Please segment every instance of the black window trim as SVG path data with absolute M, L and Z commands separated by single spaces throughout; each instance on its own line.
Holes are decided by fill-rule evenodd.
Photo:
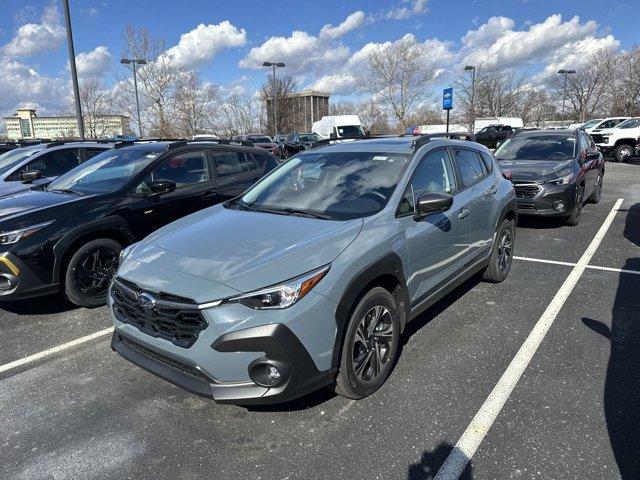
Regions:
M 211 162 L 211 168 L 214 174 L 213 179 L 218 179 L 237 178 L 242 175 L 254 175 L 264 170 L 258 164 L 253 158 L 253 154 L 249 151 L 242 149 L 216 148 L 208 148 Z M 217 166 L 215 159 L 216 152 L 232 152 L 237 154 L 241 153 L 245 155 L 246 162 L 253 164 L 255 168 L 245 171 L 223 176 L 218 175 Z
M 415 215 L 415 197 L 414 200 L 413 212 L 409 212 L 402 214 L 399 213 L 399 209 L 404 193 L 414 178 L 417 170 L 421 163 L 427 156 L 442 150 L 446 152 L 454 176 L 455 186 L 455 191 L 451 194 L 454 198 L 462 191 L 459 187 L 460 183 L 459 175 L 456 168 L 452 155 L 448 147 L 438 147 L 428 151 L 419 159 L 408 180 L 402 190 L 401 198 L 396 205 L 395 214 L 395 218 L 404 218 Z
M 462 181 L 462 177 L 459 170 L 457 163 L 455 160 L 455 155 L 452 149 L 464 150 L 471 151 L 478 155 L 480 161 L 484 166 L 484 161 L 480 155 L 480 151 L 472 148 L 467 147 L 449 146 L 450 152 L 450 156 L 453 162 L 459 184 L 463 187 L 458 190 L 458 193 L 462 192 L 468 189 L 473 187 L 488 177 L 492 175 L 493 171 L 487 172 L 476 181 L 469 185 L 465 186 Z

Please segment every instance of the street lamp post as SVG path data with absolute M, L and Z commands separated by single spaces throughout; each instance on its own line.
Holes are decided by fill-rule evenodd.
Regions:
M 68 0 L 63 0 L 63 4 L 65 17 L 68 49 L 70 66 L 73 87 L 74 91 L 75 107 L 80 139 L 85 140 L 84 125 L 80 100 L 76 64 L 70 15 Z
M 139 135 L 141 139 L 143 136 L 143 131 L 141 121 L 140 108 L 138 92 L 137 81 L 137 74 L 136 65 L 145 65 L 147 62 L 143 59 L 128 59 L 124 58 L 119 61 L 123 64 L 132 64 L 134 84 L 138 124 L 139 128 Z
M 562 110 L 561 117 L 564 122 L 565 114 L 566 91 L 567 79 L 568 75 L 573 74 L 577 73 L 576 72 L 575 70 L 565 70 L 563 69 L 558 71 L 559 74 L 564 75 L 563 88 L 563 93 Z
M 467 65 L 464 69 L 466 71 L 472 71 L 471 98 L 471 103 L 470 107 L 471 111 L 471 133 L 473 134 L 475 130 L 475 93 L 476 71 L 476 67 L 471 65 Z
M 285 67 L 285 64 L 281 62 L 268 62 L 266 61 L 262 63 L 264 67 L 273 67 L 273 77 L 272 90 L 274 110 L 274 131 L 275 129 L 274 135 L 278 136 L 277 106 L 276 83 L 276 67 Z

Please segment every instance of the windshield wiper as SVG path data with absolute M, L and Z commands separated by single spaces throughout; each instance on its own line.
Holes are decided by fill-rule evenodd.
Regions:
M 285 207 L 287 208 L 263 209 L 260 210 L 263 211 L 273 213 L 286 214 L 300 216 L 304 216 L 321 219 L 327 220 L 331 220 L 332 218 L 331 216 L 324 214 L 302 209 L 298 209 L 291 207 Z
M 239 199 L 235 199 L 228 202 L 228 205 L 232 207 L 238 207 L 241 209 L 248 211 L 255 211 L 257 210 L 251 207 L 246 203 Z
M 72 194 L 76 195 L 83 196 L 84 194 L 78 191 L 73 190 L 69 189 L 47 189 L 47 191 L 52 192 L 63 193 L 68 194 Z

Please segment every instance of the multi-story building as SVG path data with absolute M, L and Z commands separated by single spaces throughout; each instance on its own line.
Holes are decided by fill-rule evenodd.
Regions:
M 78 125 L 75 116 L 47 116 L 43 117 L 37 116 L 35 109 L 18 109 L 15 115 L 4 118 L 6 137 L 10 140 L 32 139 L 36 138 L 57 139 L 70 139 L 79 137 Z M 121 115 L 97 115 L 84 117 L 85 134 L 86 138 L 112 138 L 118 135 L 132 135 L 129 117 Z
M 293 130 L 299 132 L 310 132 L 314 122 L 319 120 L 329 112 L 329 102 L 330 94 L 311 90 L 307 90 L 302 92 L 288 94 L 277 100 L 282 105 L 278 105 L 279 116 L 287 119 L 279 122 L 279 133 L 285 133 L 282 129 L 289 130 Z M 267 128 L 270 133 L 274 133 L 274 117 L 273 102 L 270 97 L 266 102 L 267 124 Z

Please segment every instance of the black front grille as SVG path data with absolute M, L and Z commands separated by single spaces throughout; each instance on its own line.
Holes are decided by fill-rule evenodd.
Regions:
M 536 196 L 540 190 L 540 186 L 536 184 L 520 184 L 514 183 L 514 187 L 517 198 L 532 198 Z
M 196 341 L 200 332 L 209 325 L 193 300 L 168 294 L 152 294 L 157 300 L 157 305 L 150 309 L 141 306 L 138 301 L 138 296 L 142 293 L 147 293 L 131 282 L 120 279 L 116 279 L 113 283 L 111 290 L 114 314 L 119 321 L 133 325 L 146 334 L 168 340 L 179 347 L 188 348 Z
M 598 134 L 590 134 L 591 137 L 595 144 L 596 143 L 607 143 L 602 135 Z

